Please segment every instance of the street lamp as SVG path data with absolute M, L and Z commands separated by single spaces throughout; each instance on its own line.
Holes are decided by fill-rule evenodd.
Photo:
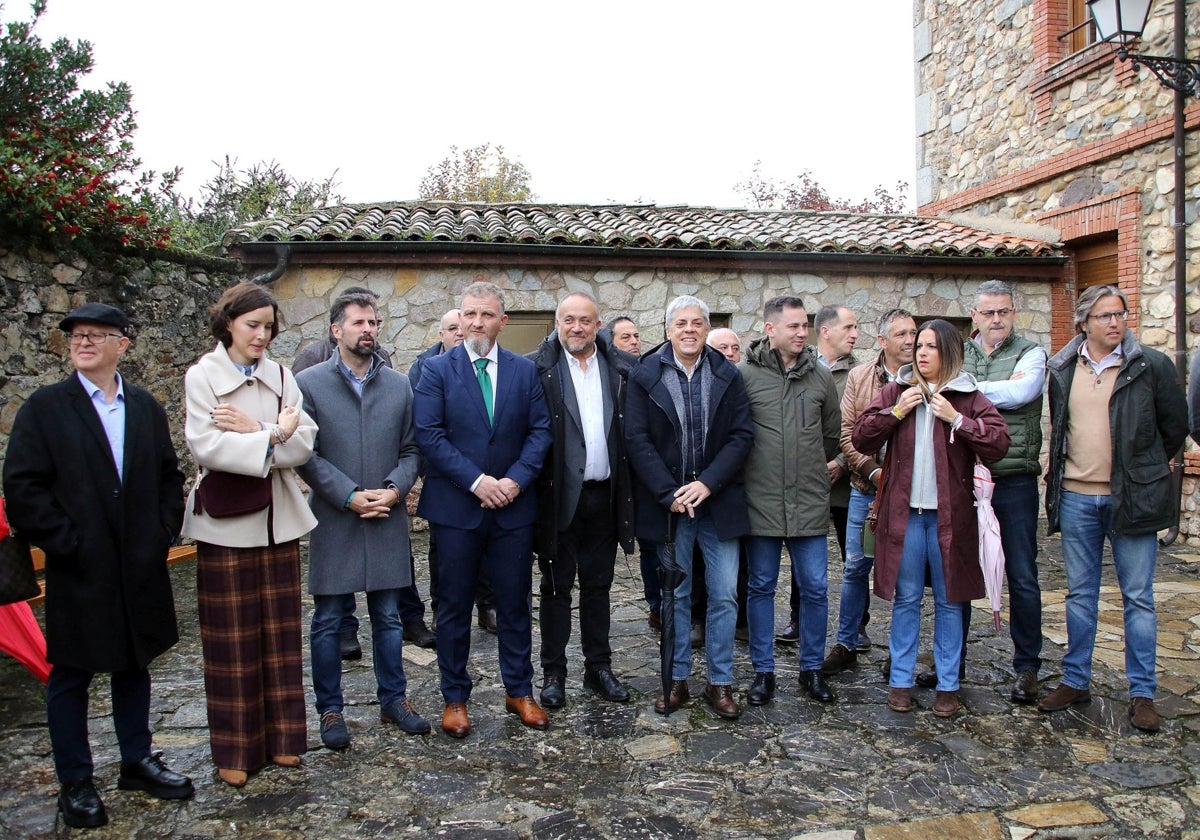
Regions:
M 1086 0 L 1100 39 L 1115 44 L 1119 60 L 1131 60 L 1134 67 L 1145 66 L 1167 87 L 1174 91 L 1174 244 L 1175 268 L 1174 285 L 1175 307 L 1175 361 L 1181 381 L 1186 390 L 1188 379 L 1186 352 L 1186 265 L 1187 261 L 1186 232 L 1185 100 L 1186 96 L 1200 97 L 1200 61 L 1185 58 L 1186 32 L 1185 0 L 1174 0 L 1174 56 L 1168 57 L 1129 53 L 1129 46 L 1142 35 L 1153 0 Z M 1175 511 L 1178 518 L 1182 495 L 1183 452 L 1181 448 L 1172 466 L 1176 495 Z M 1159 542 L 1169 546 L 1178 536 L 1179 527 L 1177 523 Z
M 1177 40 L 1175 57 L 1164 57 L 1130 53 L 1129 48 L 1133 42 L 1142 36 L 1153 0 L 1086 0 L 1100 39 L 1115 44 L 1120 60 L 1131 60 L 1134 67 L 1145 66 L 1167 87 L 1200 98 L 1200 61 L 1184 58 L 1182 46 L 1185 24 L 1184 1 L 1176 0 L 1175 21 Z

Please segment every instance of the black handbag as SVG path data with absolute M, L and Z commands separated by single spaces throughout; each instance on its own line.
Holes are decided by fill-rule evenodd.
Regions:
M 11 533 L 0 541 L 0 606 L 24 601 L 40 594 L 41 590 L 38 583 L 28 542 L 15 534 Z

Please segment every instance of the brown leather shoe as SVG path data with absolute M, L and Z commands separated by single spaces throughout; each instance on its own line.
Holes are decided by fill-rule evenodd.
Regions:
M 667 698 L 660 697 L 656 699 L 654 706 L 655 713 L 664 715 L 677 710 L 681 704 L 690 698 L 687 680 L 676 680 L 671 683 L 671 688 Z
M 540 730 L 546 730 L 549 726 L 549 718 L 536 702 L 531 694 L 523 697 L 506 696 L 505 707 L 507 711 L 518 715 L 525 726 Z
M 495 608 L 479 606 L 477 611 L 479 627 L 492 634 L 498 634 L 498 629 L 496 613 Z
M 894 712 L 907 713 L 912 711 L 912 705 L 910 689 L 906 688 L 889 687 L 887 698 L 887 707 Z
M 1161 724 L 1161 718 L 1156 710 L 1152 699 L 1145 697 L 1136 697 L 1131 700 L 1128 712 L 1132 725 L 1143 732 L 1152 733 L 1159 731 Z
M 821 674 L 829 677 L 857 664 L 857 651 L 849 649 L 840 643 L 834 645 L 820 667 Z
M 1028 705 L 1036 702 L 1038 690 L 1038 680 L 1036 671 L 1030 670 L 1023 670 L 1018 673 L 1009 698 L 1015 703 Z
M 467 709 L 467 704 L 463 702 L 452 702 L 445 705 L 442 720 L 442 729 L 449 736 L 460 739 L 467 737 L 470 731 L 470 724 Z
M 959 699 L 957 691 L 936 691 L 935 700 L 932 711 L 935 716 L 943 718 L 953 717 L 964 709 Z
M 728 719 L 736 719 L 740 717 L 741 711 L 732 695 L 732 687 L 728 685 L 716 685 L 708 684 L 705 688 L 703 694 L 705 700 L 718 716 Z
M 1076 689 L 1061 683 L 1038 704 L 1038 711 L 1048 713 L 1065 710 L 1071 706 L 1090 702 L 1091 698 L 1089 689 Z

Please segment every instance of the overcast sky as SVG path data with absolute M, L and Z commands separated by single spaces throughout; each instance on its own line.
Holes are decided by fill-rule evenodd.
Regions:
M 422 174 L 454 145 L 498 144 L 529 169 L 538 200 L 557 203 L 652 203 L 731 207 L 748 203 L 735 189 L 760 159 L 765 173 L 786 181 L 807 167 L 837 197 L 860 199 L 878 186 L 914 180 L 912 4 L 906 0 L 739 2 L 475 2 L 212 0 L 51 0 L 37 31 L 44 42 L 60 35 L 92 41 L 97 65 L 90 84 L 124 80 L 132 86 L 139 127 L 133 141 L 147 167 L 184 167 L 184 191 L 191 193 L 215 172 L 212 162 L 229 154 L 243 166 L 273 158 L 298 178 L 323 178 L 336 170 L 340 193 L 354 202 L 415 199 Z M 4 0 L 2 19 L 29 18 L 28 0 Z

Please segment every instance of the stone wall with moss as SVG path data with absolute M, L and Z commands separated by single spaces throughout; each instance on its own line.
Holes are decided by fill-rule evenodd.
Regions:
M 120 367 L 127 379 L 149 390 L 166 407 L 176 445 L 189 475 L 192 467 L 183 438 L 183 376 L 189 366 L 212 345 L 207 326 L 207 308 L 235 278 L 169 263 L 55 252 L 22 243 L 0 241 L 0 309 L 3 313 L 0 344 L 0 458 L 2 463 L 13 421 L 25 398 L 39 387 L 61 380 L 71 371 L 66 339 L 57 325 L 69 310 L 89 300 L 120 307 L 131 316 L 133 339 Z

